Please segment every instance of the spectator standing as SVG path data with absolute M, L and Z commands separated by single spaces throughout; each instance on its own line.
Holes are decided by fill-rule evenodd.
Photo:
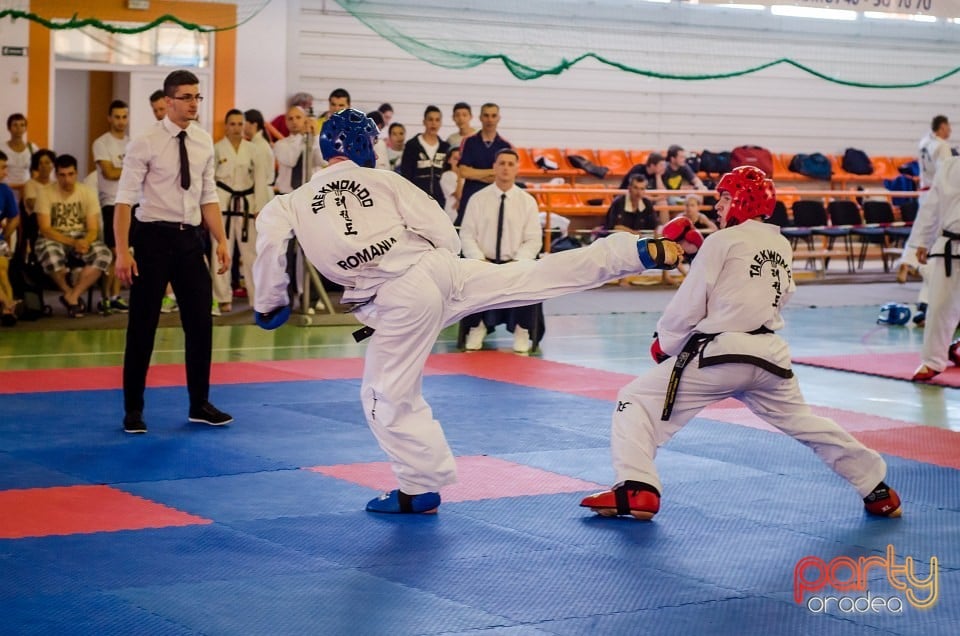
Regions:
M 374 150 L 376 157 L 375 168 L 380 169 L 389 170 L 390 166 L 388 158 L 388 147 L 382 133 L 377 138 L 374 144 Z M 381 113 L 375 110 L 367 113 L 367 117 L 373 121 L 381 133 L 385 131 L 384 124 L 384 119 Z
M 186 70 L 177 70 L 165 77 L 164 86 L 167 113 L 165 119 L 129 144 L 117 193 L 114 224 L 117 247 L 116 275 L 131 288 L 123 374 L 124 430 L 129 433 L 145 433 L 147 428 L 143 418 L 145 387 L 164 290 L 169 281 L 177 295 L 185 338 L 186 379 L 190 402 L 188 420 L 218 426 L 231 422 L 233 418 L 209 403 L 212 344 L 212 292 L 202 235 L 204 224 L 219 245 L 217 249 L 218 273 L 227 272 L 230 262 L 214 178 L 214 152 L 211 137 L 195 123 L 201 100 L 198 77 Z M 130 243 L 128 239 L 132 206 L 138 202 L 138 225 Z
M 433 105 L 426 107 L 423 120 L 424 132 L 416 135 L 405 144 L 400 164 L 400 173 L 415 185 L 434 198 L 441 207 L 445 207 L 445 196 L 440 185 L 440 179 L 450 147 L 447 142 L 439 138 L 438 133 L 442 123 L 441 109 Z
M 314 97 L 309 93 L 305 92 L 298 92 L 291 97 L 288 101 L 287 113 L 279 115 L 272 120 L 268 126 L 266 126 L 269 135 L 276 141 L 289 135 L 290 133 L 286 119 L 290 110 L 294 107 L 299 107 L 306 113 L 312 113 Z
M 164 93 L 162 89 L 158 89 L 152 93 L 149 99 L 153 115 L 156 121 L 162 121 L 166 114 L 166 102 Z
M 459 102 L 454 105 L 452 115 L 454 123 L 458 128 L 457 132 L 453 133 L 448 137 L 447 142 L 451 147 L 459 147 L 463 139 L 475 134 L 476 130 L 471 126 L 472 120 L 472 111 L 470 105 L 465 102 Z
M 268 186 L 261 191 L 255 192 L 254 210 L 258 213 L 274 195 L 273 186 L 275 178 L 275 160 L 272 147 L 264 127 L 264 121 L 261 111 L 254 109 L 250 109 L 244 112 L 244 138 L 253 145 L 255 152 L 255 159 L 258 171 L 262 173 L 261 177 Z
M 26 140 L 27 120 L 22 113 L 14 113 L 7 118 L 7 128 L 10 136 L 2 149 L 7 158 L 8 174 L 4 182 L 11 187 L 19 201 L 22 196 L 23 185 L 31 178 L 30 169 L 32 155 L 37 149 L 34 144 Z
M 480 132 L 464 139 L 461 145 L 460 174 L 464 180 L 455 226 L 461 226 L 468 202 L 471 196 L 495 180 L 493 166 L 497 153 L 504 148 L 513 148 L 511 144 L 499 135 L 500 109 L 496 103 L 485 103 L 481 108 L 480 118 L 482 127 Z
M 405 127 L 400 123 L 396 122 L 389 125 L 388 130 L 389 132 L 387 142 L 387 156 L 390 169 L 400 173 L 400 163 L 402 158 L 406 140 L 406 132 Z
M 103 220 L 103 240 L 115 256 L 116 246 L 113 230 L 113 217 L 117 189 L 122 170 L 123 159 L 129 139 L 127 132 L 129 109 L 127 103 L 121 100 L 113 100 L 109 106 L 107 118 L 109 129 L 94 141 L 92 149 L 93 158 L 96 165 L 98 194 Z M 113 266 L 107 272 L 106 294 L 103 302 L 104 310 L 128 311 L 128 304 L 120 296 L 120 282 L 117 278 Z
M 252 267 L 256 257 L 256 234 L 255 219 L 258 211 L 256 204 L 258 200 L 265 200 L 264 191 L 268 188 L 265 171 L 258 164 L 258 151 L 252 143 L 243 138 L 244 115 L 240 110 L 232 109 L 225 116 L 225 136 L 215 144 L 215 178 L 221 211 L 225 219 L 225 232 L 227 239 L 227 251 L 231 260 L 238 254 L 247 291 L 251 298 L 254 290 Z M 213 280 L 213 297 L 222 314 L 233 310 L 230 272 L 218 273 L 214 267 L 210 267 Z M 219 247 L 215 238 L 212 244 L 214 258 Z
M 459 146 L 451 146 L 448 153 L 447 160 L 440 178 L 440 186 L 443 193 L 445 202 L 444 209 L 450 217 L 451 222 L 455 221 L 457 216 L 457 209 L 462 187 L 462 179 L 459 175 L 459 160 L 461 152 Z

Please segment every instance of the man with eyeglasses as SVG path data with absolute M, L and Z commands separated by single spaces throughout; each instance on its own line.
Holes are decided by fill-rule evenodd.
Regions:
M 210 372 L 212 344 L 212 284 L 204 257 L 203 226 L 211 233 L 217 244 L 216 255 L 219 274 L 228 270 L 230 261 L 214 177 L 214 148 L 210 135 L 194 123 L 203 97 L 199 93 L 199 79 L 186 69 L 171 72 L 164 81 L 166 116 L 129 144 L 124 160 L 115 204 L 114 225 L 117 246 L 116 276 L 130 287 L 130 306 L 123 371 L 124 407 L 124 430 L 129 433 L 146 433 L 143 416 L 145 384 L 166 284 L 171 283 L 178 299 L 185 338 L 186 379 L 190 401 L 188 420 L 213 426 L 227 425 L 233 418 L 209 403 Z M 132 207 L 138 202 L 136 231 L 128 242 Z

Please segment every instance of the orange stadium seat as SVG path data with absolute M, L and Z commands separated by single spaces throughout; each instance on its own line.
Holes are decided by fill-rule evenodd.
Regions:
M 530 155 L 535 165 L 538 158 L 543 157 L 555 163 L 558 167 L 557 169 L 544 171 L 541 173 L 545 176 L 564 177 L 571 177 L 583 173 L 570 167 L 562 151 L 558 148 L 530 148 Z
M 630 150 L 630 159 L 633 165 L 639 164 L 643 164 L 646 162 L 647 158 L 653 151 L 651 150 Z
M 518 165 L 519 169 L 518 176 L 523 177 L 543 176 L 544 171 L 535 165 L 529 150 L 525 148 L 515 148 L 518 155 Z
M 621 177 L 625 176 L 633 165 L 626 151 L 619 149 L 602 149 L 597 152 L 598 164 L 609 169 L 608 176 Z

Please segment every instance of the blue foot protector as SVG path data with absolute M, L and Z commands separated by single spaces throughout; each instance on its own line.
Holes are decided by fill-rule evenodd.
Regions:
M 397 489 L 386 493 L 369 501 L 365 511 L 379 513 L 406 514 L 431 514 L 436 513 L 441 501 L 440 493 L 430 492 L 414 495 L 409 495 Z

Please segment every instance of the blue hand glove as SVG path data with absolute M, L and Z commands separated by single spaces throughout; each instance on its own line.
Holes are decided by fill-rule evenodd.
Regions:
M 267 313 L 255 312 L 255 321 L 258 326 L 266 330 L 273 330 L 283 325 L 289 318 L 291 314 L 291 309 L 289 305 L 278 307 Z

